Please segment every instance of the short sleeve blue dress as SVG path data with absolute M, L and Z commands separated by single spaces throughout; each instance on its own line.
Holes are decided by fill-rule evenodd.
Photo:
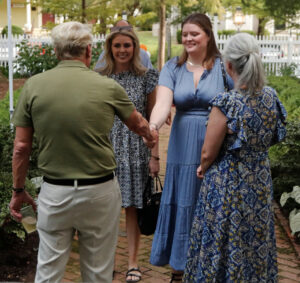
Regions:
M 205 124 L 209 113 L 209 101 L 219 93 L 224 91 L 224 82 L 221 67 L 220 58 L 216 58 L 215 62 L 211 70 L 205 70 L 196 89 L 194 88 L 193 73 L 187 70 L 186 63 L 181 66 L 177 66 L 178 57 L 175 57 L 166 63 L 161 72 L 159 80 L 159 85 L 165 86 L 173 91 L 173 102 L 176 107 L 176 114 L 174 118 L 169 141 L 166 171 L 164 187 L 156 230 L 154 236 L 150 260 L 151 264 L 159 266 L 170 264 L 174 270 L 184 270 L 188 246 L 188 241 L 195 207 L 201 184 L 201 180 L 196 177 L 196 170 L 199 165 L 201 157 L 201 150 L 205 136 L 206 128 Z M 231 89 L 234 83 L 228 75 L 227 80 Z
M 285 126 L 286 112 L 273 89 L 265 86 L 262 91 L 258 92 L 254 95 L 250 95 L 247 91 L 233 91 L 219 95 L 210 103 L 221 110 L 227 118 L 227 126 L 234 134 L 226 134 L 222 147 L 218 156 L 205 174 L 198 199 L 193 222 L 184 279 L 185 283 L 224 282 L 277 282 L 276 245 L 274 227 L 274 218 L 272 206 L 272 182 L 268 157 L 268 150 L 271 145 L 283 139 L 286 133 Z

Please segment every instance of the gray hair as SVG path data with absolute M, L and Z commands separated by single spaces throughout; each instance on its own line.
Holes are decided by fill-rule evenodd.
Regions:
M 87 46 L 92 43 L 92 35 L 88 26 L 83 24 L 79 22 L 67 22 L 59 25 L 53 28 L 51 35 L 55 49 L 56 54 L 58 59 L 62 60 L 67 59 L 65 60 L 76 58 L 81 56 L 84 52 Z
M 235 88 L 239 89 L 242 85 L 246 85 L 251 94 L 257 91 L 262 89 L 266 82 L 265 77 L 264 70 L 259 52 L 259 47 L 254 37 L 248 34 L 244 33 L 239 33 L 230 38 L 227 44 L 223 55 L 225 60 L 226 61 L 231 63 L 234 70 L 238 76 L 238 80 L 236 83 Z

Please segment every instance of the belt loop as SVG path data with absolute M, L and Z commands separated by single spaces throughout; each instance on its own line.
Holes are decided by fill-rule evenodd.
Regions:
M 76 178 L 74 181 L 74 186 L 76 190 L 78 187 L 78 180 Z

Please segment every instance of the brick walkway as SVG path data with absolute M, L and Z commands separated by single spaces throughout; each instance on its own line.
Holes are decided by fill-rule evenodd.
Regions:
M 279 279 L 279 283 L 300 283 L 300 248 L 296 251 L 286 232 L 288 228 L 286 223 L 282 220 L 278 207 L 276 210 L 276 233 L 278 257 Z M 142 280 L 139 282 L 152 283 L 156 283 L 169 282 L 170 272 L 170 266 L 160 267 L 152 266 L 149 262 L 149 258 L 152 240 L 152 236 L 142 236 L 139 251 L 139 263 L 142 274 Z M 125 282 L 125 276 L 127 269 L 127 244 L 125 228 L 125 223 L 124 210 L 122 213 L 120 224 L 119 239 L 116 254 L 116 271 L 114 283 L 118 283 Z M 73 243 L 73 249 L 66 270 L 63 282 L 81 282 L 79 266 L 78 244 L 75 240 Z M 161 168 L 161 176 L 163 177 L 165 170 L 167 147 L 170 128 L 171 127 L 165 126 L 160 131 L 160 146 Z M 279 226 L 278 217 L 281 221 Z

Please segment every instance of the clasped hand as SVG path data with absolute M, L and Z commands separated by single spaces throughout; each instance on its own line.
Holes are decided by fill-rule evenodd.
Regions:
M 144 137 L 143 136 L 143 140 L 147 147 L 152 148 L 155 146 L 158 140 L 158 132 L 155 130 L 151 130 L 150 133 L 151 133 L 151 137 L 153 138 L 149 139 L 148 139 Z
M 203 179 L 204 177 L 204 173 L 202 168 L 201 165 L 197 168 L 197 172 L 196 173 L 198 178 Z

